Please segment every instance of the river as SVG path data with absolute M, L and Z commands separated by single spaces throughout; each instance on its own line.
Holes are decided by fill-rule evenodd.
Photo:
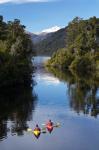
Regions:
M 67 74 L 65 75 L 60 72 L 54 71 L 49 71 L 44 68 L 43 63 L 48 57 L 35 57 L 34 62 L 37 68 L 33 75 L 33 79 L 36 85 L 31 89 L 21 89 L 17 92 L 15 91 L 11 93 L 4 94 L 0 94 L 1 101 L 0 102 L 0 150 L 99 150 L 99 115 L 98 117 L 99 109 L 99 88 L 97 85 L 96 81 L 89 80 L 83 80 L 78 79 L 76 83 L 74 78 Z M 48 133 L 41 133 L 38 139 L 31 133 L 27 132 L 27 127 L 34 129 L 37 123 L 42 129 L 43 125 L 50 119 L 55 123 L 60 123 L 60 127 L 55 127 L 51 133 L 47 132 Z M 85 87 L 84 81 L 85 81 L 86 85 Z

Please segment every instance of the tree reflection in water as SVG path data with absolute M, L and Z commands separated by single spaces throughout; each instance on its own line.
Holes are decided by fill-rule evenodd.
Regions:
M 58 77 L 61 81 L 65 81 L 67 83 L 68 87 L 68 91 L 70 102 L 70 107 L 79 114 L 82 112 L 85 114 L 88 114 L 95 117 L 99 114 L 99 95 L 98 97 L 99 91 L 99 75 L 98 73 L 86 74 L 79 74 L 67 71 L 63 72 L 58 70 L 59 69 L 47 68 L 49 71 L 53 73 L 55 77 Z
M 26 88 L 22 87 L 17 87 L 17 89 L 8 89 L 4 91 L 0 91 L 0 139 L 6 138 L 9 131 L 12 135 L 17 133 L 18 136 L 23 135 L 25 130 L 26 130 L 28 126 L 27 121 L 30 121 L 32 118 L 32 113 L 35 108 L 37 97 L 33 91 L 34 90 L 30 87 Z M 10 123 L 10 127 L 9 125 Z

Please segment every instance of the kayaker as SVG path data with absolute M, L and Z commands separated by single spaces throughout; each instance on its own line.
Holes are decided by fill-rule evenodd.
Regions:
M 37 123 L 36 126 L 34 130 L 33 129 L 33 133 L 37 139 L 38 139 L 41 133 L 41 130 L 39 126 L 38 125 Z
M 50 134 L 53 130 L 53 122 L 50 120 L 49 120 L 46 125 L 46 127 Z
M 49 120 L 46 125 L 49 126 L 53 126 L 53 122 L 50 120 Z
M 39 127 L 37 123 L 36 126 L 34 130 L 41 131 L 40 127 Z

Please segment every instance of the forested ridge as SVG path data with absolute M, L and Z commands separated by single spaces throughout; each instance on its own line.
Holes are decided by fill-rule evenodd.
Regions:
M 48 60 L 47 66 L 54 67 L 61 69 L 71 69 L 77 72 L 83 71 L 82 72 L 94 71 L 99 69 L 99 18 L 94 17 L 90 18 L 87 20 L 83 20 L 82 18 L 76 17 L 68 24 L 66 35 L 66 48 L 60 49 L 55 53 L 53 55 L 49 61 Z
M 16 19 L 14 21 L 10 21 L 6 22 L 3 20 L 3 16 L 0 16 L 0 87 L 4 86 L 24 84 L 30 84 L 31 80 L 32 70 L 33 69 L 32 66 L 31 61 L 33 45 L 31 41 L 30 37 L 25 31 L 25 26 L 20 23 L 20 20 Z

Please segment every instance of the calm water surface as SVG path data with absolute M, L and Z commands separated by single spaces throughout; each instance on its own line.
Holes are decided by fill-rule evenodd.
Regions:
M 80 79 L 75 82 L 74 78 L 69 75 L 65 75 L 58 72 L 52 71 L 55 73 L 50 73 L 49 71 L 45 70 L 43 66 L 43 62 L 49 58 L 45 57 L 38 57 L 33 61 L 37 67 L 37 69 L 33 77 L 36 84 L 32 89 L 19 89 L 18 91 L 14 91 L 10 93 L 9 92 L 0 94 L 0 150 L 59 150 L 99 150 L 99 119 L 98 115 L 99 111 L 99 89 L 97 83 L 91 80 L 82 81 Z M 27 127 L 34 128 L 37 122 L 42 128 L 42 124 L 46 122 L 49 119 L 53 120 L 53 122 L 57 122 L 61 123 L 61 128 L 54 128 L 51 134 L 47 133 L 45 134 L 41 134 L 37 140 L 33 134 L 26 131 Z

